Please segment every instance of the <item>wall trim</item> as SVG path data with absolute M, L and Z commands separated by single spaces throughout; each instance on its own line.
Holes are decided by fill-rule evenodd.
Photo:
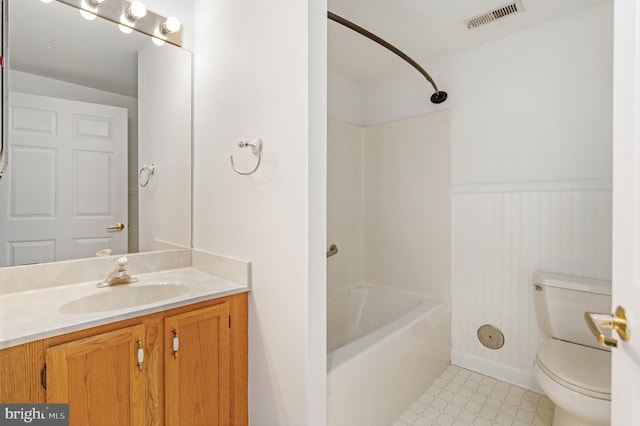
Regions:
M 612 190 L 612 178 L 601 178 L 599 179 L 587 179 L 567 180 L 545 181 L 517 182 L 499 182 L 459 184 L 454 184 L 452 188 L 452 193 L 456 194 L 475 193 L 494 193 L 517 192 L 548 192 L 571 191 L 581 191 Z
M 481 357 L 460 351 L 452 348 L 451 353 L 451 363 L 458 366 L 523 388 L 539 393 L 543 394 L 542 390 L 538 386 L 531 372 L 521 370 Z

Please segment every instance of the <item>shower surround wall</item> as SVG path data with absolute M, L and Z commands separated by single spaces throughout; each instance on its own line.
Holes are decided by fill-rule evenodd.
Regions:
M 406 291 L 450 301 L 451 294 L 450 119 L 450 112 L 444 111 L 363 128 L 335 120 L 328 120 L 328 243 L 337 243 L 340 253 L 328 259 L 328 294 L 363 283 Z
M 448 111 L 444 111 L 382 124 L 366 128 L 365 132 L 364 225 L 364 279 L 368 284 L 393 287 L 398 290 L 413 292 L 447 301 L 451 301 L 451 216 L 450 193 L 451 180 L 450 139 L 450 115 Z
M 327 144 L 327 221 L 328 243 L 337 243 L 340 252 L 327 260 L 328 314 L 328 339 L 331 352 L 328 356 L 328 423 L 334 425 L 351 423 L 390 424 L 431 384 L 448 365 L 450 349 L 451 241 L 450 172 L 450 116 L 448 112 L 438 112 L 364 128 L 328 119 Z M 338 292 L 362 284 L 359 290 Z M 384 287 L 381 291 L 367 286 Z M 389 366 L 381 371 L 379 365 Z
M 344 122 L 329 119 L 327 133 L 327 234 L 328 244 L 336 243 L 340 253 L 327 259 L 327 294 L 333 294 L 341 290 L 356 286 L 363 282 L 363 196 L 364 162 L 364 129 Z

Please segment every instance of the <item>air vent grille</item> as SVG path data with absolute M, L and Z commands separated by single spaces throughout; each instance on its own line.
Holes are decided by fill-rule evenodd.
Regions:
M 524 10 L 522 3 L 522 1 L 515 1 L 515 2 L 508 4 L 472 18 L 468 19 L 464 21 L 468 29 L 472 29 L 480 26 L 494 21 Z

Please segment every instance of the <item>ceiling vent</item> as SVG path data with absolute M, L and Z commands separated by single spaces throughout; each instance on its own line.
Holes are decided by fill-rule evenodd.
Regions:
M 505 17 L 524 10 L 524 8 L 521 0 L 517 0 L 504 6 L 494 9 L 485 13 L 472 18 L 468 19 L 464 21 L 468 29 L 472 29 Z

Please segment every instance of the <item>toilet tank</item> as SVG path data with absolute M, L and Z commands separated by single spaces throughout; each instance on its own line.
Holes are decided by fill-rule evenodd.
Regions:
M 611 282 L 602 280 L 543 272 L 534 272 L 533 279 L 535 309 L 538 322 L 543 331 L 552 337 L 558 339 L 602 349 L 603 348 L 589 330 L 584 319 L 584 312 L 612 313 L 611 300 Z

